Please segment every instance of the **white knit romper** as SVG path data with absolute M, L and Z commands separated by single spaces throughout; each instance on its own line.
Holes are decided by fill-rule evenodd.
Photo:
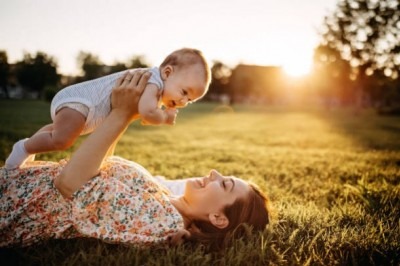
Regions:
M 111 110 L 111 96 L 112 90 L 116 85 L 116 81 L 127 71 L 133 72 L 139 70 L 147 70 L 152 74 L 148 82 L 156 85 L 161 91 L 163 88 L 163 82 L 161 78 L 159 69 L 156 67 L 146 69 L 132 69 L 123 71 L 92 80 L 87 81 L 69 86 L 59 91 L 54 97 L 51 103 L 51 117 L 54 122 L 55 115 L 60 108 L 61 107 L 79 105 L 83 105 L 84 109 L 87 107 L 88 112 L 82 111 L 82 108 L 74 108 L 81 112 L 86 118 L 86 122 L 81 135 L 87 134 L 93 131 L 97 126 L 103 122 Z

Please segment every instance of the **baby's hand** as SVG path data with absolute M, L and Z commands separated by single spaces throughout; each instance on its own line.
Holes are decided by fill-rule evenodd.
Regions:
M 177 109 L 169 108 L 164 110 L 167 115 L 167 119 L 165 123 L 167 124 L 174 125 L 175 123 L 175 121 L 178 111 Z

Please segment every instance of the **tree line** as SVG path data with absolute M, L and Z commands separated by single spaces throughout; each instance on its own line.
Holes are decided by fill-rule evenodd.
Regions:
M 296 92 L 301 91 L 306 97 L 315 96 L 328 100 L 334 99 L 341 104 L 362 104 L 366 102 L 373 105 L 386 106 L 400 106 L 400 0 L 339 0 L 334 10 L 324 18 L 319 31 L 320 42 L 314 51 L 314 66 L 312 74 L 292 86 L 300 87 Z M 7 87 L 18 84 L 28 91 L 34 91 L 49 99 L 53 93 L 65 85 L 92 79 L 126 69 L 149 66 L 142 56 L 134 56 L 127 62 L 118 62 L 112 65 L 105 65 L 98 56 L 87 52 L 80 52 L 77 59 L 83 75 L 78 77 L 63 78 L 57 71 L 56 59 L 40 51 L 34 55 L 26 53 L 21 60 L 12 65 L 8 63 L 6 51 L 0 51 L 0 86 L 3 91 L 3 95 L 8 96 Z M 214 61 L 211 67 L 212 73 L 212 80 L 208 98 L 224 95 L 231 99 L 238 95 L 261 97 L 263 93 L 269 97 L 281 97 L 282 93 L 272 93 L 273 88 L 256 86 L 261 80 L 260 73 L 248 77 L 237 87 L 238 80 L 235 76 L 241 68 L 236 67 L 232 69 L 220 61 Z M 269 71 L 264 73 L 269 76 Z
M 339 0 L 334 11 L 325 17 L 320 31 L 321 41 L 314 54 L 314 79 L 320 92 L 328 96 L 334 95 L 343 101 L 359 101 L 365 98 L 380 106 L 400 106 L 400 0 Z
M 60 89 L 64 86 L 89 80 L 120 71 L 131 68 L 148 67 L 142 56 L 133 56 L 127 63 L 117 62 L 112 65 L 106 65 L 95 55 L 91 53 L 80 51 L 77 57 L 77 62 L 83 74 L 82 76 L 71 77 L 63 76 L 57 71 L 57 64 L 55 58 L 43 52 L 38 52 L 35 54 L 25 53 L 22 59 L 13 64 L 8 63 L 7 51 L 0 51 L 0 87 L 5 98 L 10 98 L 9 89 L 18 85 L 28 92 L 35 92 L 46 99 L 50 100 L 56 91 Z

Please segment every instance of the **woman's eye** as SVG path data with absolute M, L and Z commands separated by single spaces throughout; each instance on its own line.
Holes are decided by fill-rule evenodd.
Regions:
M 183 95 L 187 95 L 187 92 L 184 90 L 182 90 Z

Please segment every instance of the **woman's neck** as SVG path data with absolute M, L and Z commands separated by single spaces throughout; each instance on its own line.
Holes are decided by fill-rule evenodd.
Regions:
M 188 228 L 192 222 L 192 220 L 190 217 L 190 209 L 186 201 L 183 196 L 178 197 L 174 196 L 170 196 L 170 201 L 172 204 L 178 211 L 182 216 L 184 221 L 184 224 L 185 228 Z

